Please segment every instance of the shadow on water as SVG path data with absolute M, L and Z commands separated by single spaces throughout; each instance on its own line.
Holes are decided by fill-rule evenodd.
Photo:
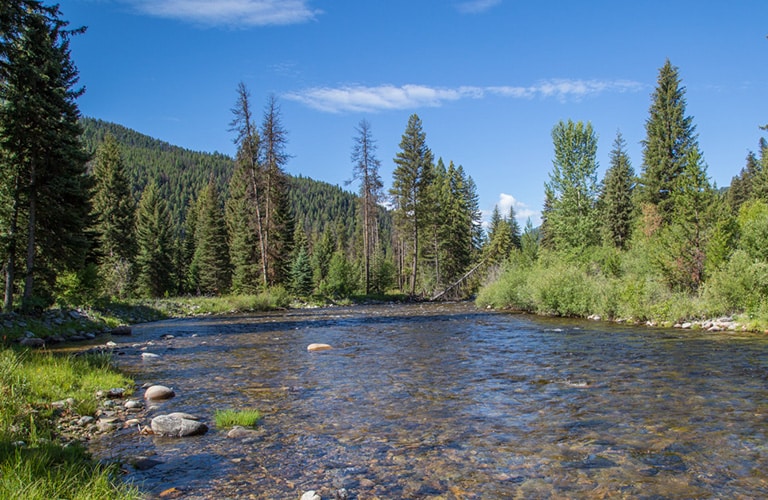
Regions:
M 760 336 L 684 332 L 476 311 L 470 304 L 413 304 L 295 311 L 245 316 L 163 321 L 137 327 L 121 347 L 120 366 L 140 382 L 159 383 L 174 387 L 178 396 L 151 409 L 146 417 L 178 410 L 196 414 L 213 427 L 207 435 L 186 440 L 140 436 L 131 428 L 93 442 L 91 448 L 97 456 L 122 460 L 127 465 L 127 478 L 155 496 L 173 486 L 186 498 L 296 498 L 303 490 L 316 489 L 327 499 L 344 487 L 352 498 L 539 498 L 551 497 L 748 498 L 767 496 L 768 360 L 766 339 Z M 214 411 L 225 408 L 258 408 L 265 417 L 247 439 L 231 439 L 212 425 Z M 332 351 L 309 353 L 306 345 L 317 342 L 333 345 Z M 160 355 L 155 361 L 141 361 L 139 347 Z

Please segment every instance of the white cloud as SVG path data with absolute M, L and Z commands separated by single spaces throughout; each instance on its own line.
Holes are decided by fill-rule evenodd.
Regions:
M 318 87 L 285 94 L 285 98 L 299 102 L 318 110 L 328 112 L 370 112 L 397 109 L 410 109 L 422 107 L 437 107 L 447 102 L 463 99 L 479 99 L 491 95 L 510 98 L 555 98 L 561 101 L 576 100 L 606 92 L 622 92 L 637 91 L 643 88 L 641 83 L 624 80 L 605 81 L 597 80 L 577 80 L 557 79 L 545 81 L 529 86 L 463 86 L 455 88 L 445 88 L 411 84 L 402 86 L 386 85 L 373 86 L 351 85 L 336 87 Z
M 467 14 L 475 14 L 484 12 L 501 3 L 501 0 L 468 0 L 457 3 L 456 7 L 459 12 Z
M 510 208 L 514 208 L 515 214 L 515 218 L 519 221 L 525 222 L 530 217 L 538 217 L 539 213 L 531 209 L 524 203 L 518 200 L 512 195 L 505 193 L 499 193 L 499 200 L 497 204 L 502 215 L 505 216 L 509 213 Z
M 321 11 L 309 8 L 307 0 L 128 0 L 141 12 L 154 16 L 192 22 L 205 25 L 250 26 L 283 25 L 300 23 L 313 20 Z

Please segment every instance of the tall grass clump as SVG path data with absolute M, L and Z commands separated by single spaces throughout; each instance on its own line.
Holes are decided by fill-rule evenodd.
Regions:
M 261 416 L 259 411 L 251 409 L 241 410 L 227 409 L 225 410 L 217 410 L 214 415 L 214 420 L 217 427 L 222 428 L 227 428 L 235 426 L 250 427 L 255 425 L 260 420 Z

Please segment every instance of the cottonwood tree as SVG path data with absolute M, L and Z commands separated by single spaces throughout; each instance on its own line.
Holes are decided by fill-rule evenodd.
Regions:
M 544 188 L 551 197 L 551 206 L 546 215 L 547 231 L 551 233 L 555 249 L 577 249 L 586 247 L 597 243 L 597 230 L 596 204 L 599 193 L 599 185 L 597 179 L 597 137 L 590 123 L 568 121 L 560 121 L 553 129 L 552 134 L 555 156 L 549 181 Z

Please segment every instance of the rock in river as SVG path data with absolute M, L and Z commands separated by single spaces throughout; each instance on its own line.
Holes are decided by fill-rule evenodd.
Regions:
M 184 437 L 204 434 L 208 431 L 208 427 L 195 416 L 189 414 L 178 412 L 165 415 L 159 415 L 152 419 L 151 424 L 151 428 L 154 433 L 163 436 Z
M 307 350 L 310 352 L 319 351 L 323 351 L 332 349 L 331 345 L 319 343 L 313 343 L 309 345 L 308 344 Z
M 175 396 L 173 389 L 160 385 L 153 385 L 146 389 L 144 396 L 145 399 L 150 400 L 164 400 L 169 399 Z

